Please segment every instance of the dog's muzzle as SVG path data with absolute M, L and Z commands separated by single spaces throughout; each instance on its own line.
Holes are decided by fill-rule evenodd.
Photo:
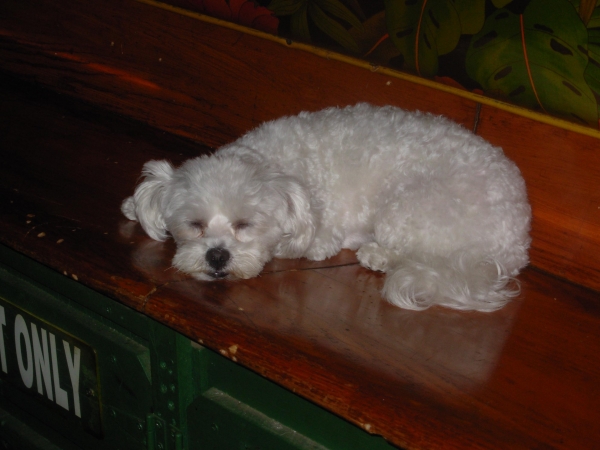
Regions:
M 224 269 L 231 256 L 229 251 L 221 247 L 210 248 L 206 253 L 205 258 L 210 267 L 213 271 L 208 273 L 211 277 L 216 278 L 225 278 L 228 274 Z

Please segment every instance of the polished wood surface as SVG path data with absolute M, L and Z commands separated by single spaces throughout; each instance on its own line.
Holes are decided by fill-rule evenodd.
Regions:
M 183 139 L 58 95 L 49 93 L 3 78 L 0 84 L 0 241 L 68 276 L 170 326 L 194 340 L 255 371 L 371 432 L 381 434 L 393 444 L 412 449 L 529 448 L 593 449 L 600 441 L 600 382 L 600 306 L 597 293 L 530 268 L 521 275 L 522 295 L 502 310 L 491 314 L 457 312 L 436 307 L 423 312 L 404 311 L 385 303 L 378 294 L 384 277 L 360 267 L 350 250 L 324 262 L 274 260 L 258 278 L 244 281 L 204 283 L 186 278 L 170 269 L 173 242 L 158 243 L 145 236 L 139 225 L 125 220 L 118 209 L 122 199 L 131 193 L 145 160 L 164 157 L 176 162 L 208 150 Z
M 600 266 L 597 262 L 600 246 L 600 165 L 597 138 L 558 128 L 464 98 L 391 76 L 322 57 L 248 34 L 131 0 L 107 0 L 100 2 L 53 0 L 4 0 L 0 4 L 0 69 L 26 77 L 67 95 L 78 97 L 159 128 L 213 147 L 229 142 L 262 121 L 305 110 L 316 110 L 326 106 L 351 104 L 361 101 L 423 110 L 445 115 L 479 133 L 505 150 L 518 164 L 528 183 L 534 216 L 532 265 L 581 285 L 600 290 Z
M 600 291 L 600 140 L 515 116 L 498 109 L 482 106 L 477 133 L 494 144 L 503 148 L 505 152 L 519 167 L 527 183 L 528 193 L 533 209 L 532 246 L 530 257 L 533 264 L 557 275 Z

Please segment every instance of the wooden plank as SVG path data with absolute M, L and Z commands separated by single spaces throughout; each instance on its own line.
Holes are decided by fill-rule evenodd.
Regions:
M 181 277 L 170 265 L 174 247 L 172 242 L 162 245 L 150 240 L 136 224 L 124 218 L 119 209 L 122 199 L 132 194 L 144 163 L 150 159 L 167 159 L 177 164 L 188 158 L 209 152 L 207 148 L 129 120 L 121 119 L 77 101 L 71 101 L 63 96 L 46 93 L 0 75 L 0 150 L 2 157 L 0 168 L 0 241 L 71 277 L 113 297 L 136 309 L 141 310 L 148 294 L 154 291 L 158 285 Z M 264 269 L 270 271 L 299 270 L 331 264 L 356 263 L 353 252 L 324 263 L 310 262 L 304 260 L 274 261 Z
M 113 297 L 138 310 L 142 309 L 147 296 L 164 280 L 165 273 L 158 277 L 139 276 L 129 259 L 137 260 L 135 244 L 143 245 L 146 240 L 140 234 L 132 233 L 130 223 L 122 217 L 119 208 L 124 192 L 133 190 L 142 164 L 148 157 L 177 159 L 199 152 L 198 146 L 172 136 L 165 140 L 164 133 L 153 131 L 130 121 L 116 121 L 101 112 L 86 107 L 78 102 L 70 103 L 61 108 L 36 100 L 37 90 L 30 86 L 24 88 L 3 77 L 0 81 L 0 150 L 2 157 L 0 168 L 0 241 L 26 254 L 66 275 Z M 49 95 L 48 101 L 65 102 L 60 96 Z M 21 89 L 29 90 L 31 95 L 23 96 Z M 168 147 L 176 147 L 176 152 L 167 151 Z M 176 275 L 171 270 L 169 277 Z
M 214 146 L 230 141 L 262 121 L 308 109 L 366 101 L 379 104 L 391 103 L 409 109 L 420 109 L 446 115 L 470 128 L 475 123 L 476 101 L 432 89 L 426 86 L 321 57 L 248 34 L 134 1 L 78 2 L 62 5 L 63 0 L 45 0 L 33 3 L 8 0 L 0 4 L 0 68 L 32 78 L 63 93 L 76 96 L 174 133 Z M 478 133 L 503 148 L 521 167 L 529 186 L 534 210 L 532 264 L 555 274 L 600 290 L 600 265 L 596 256 L 600 249 L 600 195 L 594 186 L 598 177 L 597 139 L 544 124 L 484 104 Z
M 177 162 L 204 149 L 186 141 L 92 109 L 58 95 L 39 102 L 34 89 L 29 97 L 3 79 L 0 90 L 0 150 L 4 162 L 0 168 L 0 241 L 87 285 L 115 298 L 349 420 L 371 433 L 382 433 L 391 443 L 408 448 L 454 449 L 473 448 L 593 448 L 599 442 L 600 360 L 589 356 L 600 353 L 600 309 L 596 293 L 530 269 L 521 276 L 523 292 L 520 298 L 494 314 L 468 313 L 436 308 L 423 312 L 403 311 L 384 302 L 378 294 L 384 277 L 356 265 L 353 252 L 346 251 L 334 259 L 314 264 L 304 260 L 272 262 L 261 277 L 245 281 L 204 283 L 183 277 L 169 269 L 174 243 L 158 243 L 147 238 L 139 226 L 121 218 L 119 202 L 131 192 L 144 160 L 167 157 Z
M 533 448 L 545 445 L 558 448 L 592 448 L 600 437 L 596 423 L 600 390 L 596 383 L 597 363 L 588 363 L 589 355 L 600 350 L 599 316 L 595 296 L 590 291 L 560 282 L 529 269 L 523 276 L 523 298 L 494 314 L 461 313 L 437 308 L 420 313 L 404 311 L 383 302 L 377 293 L 383 278 L 355 265 L 342 267 L 271 274 L 241 283 L 199 283 L 191 281 L 169 284 L 150 297 L 146 313 L 204 344 L 374 433 L 381 434 L 395 444 L 407 448 Z
M 62 0 L 41 0 L 31 4 L 16 0 L 4 0 L 0 9 L 0 69 L 24 75 L 69 95 L 74 95 L 172 132 L 212 146 L 219 146 L 235 138 L 263 121 L 302 111 L 366 101 L 377 104 L 393 104 L 409 109 L 420 109 L 446 115 L 470 128 L 474 125 L 476 103 L 441 91 L 432 98 L 427 87 L 288 48 L 271 41 L 134 1 L 107 0 L 102 2 L 74 2 Z
M 533 210 L 532 248 L 530 255 L 533 265 L 583 285 L 600 291 L 600 156 L 598 139 L 571 132 L 510 114 L 498 109 L 483 106 L 477 133 L 491 142 L 504 148 L 506 154 L 517 163 L 527 183 L 528 191 Z

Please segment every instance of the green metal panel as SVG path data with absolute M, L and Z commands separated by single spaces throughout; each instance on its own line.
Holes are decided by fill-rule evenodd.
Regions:
M 78 448 L 71 442 L 57 434 L 50 429 L 44 429 L 44 433 L 39 432 L 38 429 L 44 426 L 39 423 L 32 427 L 19 418 L 0 407 L 0 447 L 4 450 L 77 450 Z
M 391 449 L 382 438 L 369 435 L 357 427 L 210 350 L 197 345 L 178 333 L 19 254 L 0 246 L 0 349 L 6 360 L 5 372 L 0 357 L 0 444 L 10 449 L 121 449 L 125 450 L 242 449 Z
M 30 281 L 11 269 L 0 267 L 0 314 L 4 316 L 2 350 L 6 357 L 6 372 L 0 371 L 3 388 L 2 405 L 8 410 L 19 408 L 84 448 L 145 448 L 143 427 L 146 415 L 152 406 L 149 347 L 144 340 L 88 311 L 69 299 Z M 74 386 L 69 370 L 75 371 L 75 349 L 81 350 L 77 373 L 78 386 Z M 75 398 L 81 411 L 77 415 Z
M 188 413 L 188 422 L 195 424 L 190 430 L 190 442 L 203 443 L 207 449 L 249 449 L 320 448 L 352 450 L 356 449 L 383 450 L 392 448 L 383 438 L 370 435 L 359 428 L 283 388 L 208 349 L 197 348 L 194 357 L 194 370 L 202 372 L 196 376 L 202 380 L 202 395 L 191 404 Z
M 291 450 L 295 449 L 326 450 L 326 447 L 304 435 L 216 388 L 210 388 L 196 404 L 197 419 L 198 426 L 191 431 L 194 435 L 191 441 L 203 443 L 203 448 L 216 450 L 226 448 L 236 449 Z
M 149 431 L 149 437 L 155 445 L 149 445 L 149 449 L 179 449 L 184 447 L 184 436 L 181 432 L 187 429 L 187 421 L 186 410 L 196 394 L 195 386 L 200 384 L 192 380 L 192 348 L 190 340 L 152 320 L 151 325 L 150 342 L 154 357 L 152 359 L 152 371 L 154 382 L 153 396 L 155 413 L 148 417 Z

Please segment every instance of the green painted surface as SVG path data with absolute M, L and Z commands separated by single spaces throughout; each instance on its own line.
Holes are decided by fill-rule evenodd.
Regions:
M 0 246 L 0 322 L 2 329 L 0 376 L 0 447 L 11 449 L 149 449 L 153 450 L 206 449 L 274 449 L 391 449 L 382 438 L 369 435 L 357 427 L 208 349 L 193 344 L 186 337 L 19 254 Z

